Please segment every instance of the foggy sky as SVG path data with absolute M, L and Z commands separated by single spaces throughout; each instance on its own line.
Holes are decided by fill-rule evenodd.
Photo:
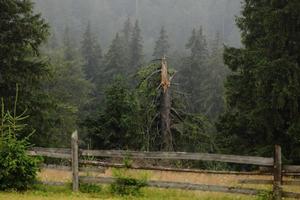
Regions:
M 235 23 L 235 16 L 239 15 L 241 6 L 240 0 L 35 0 L 36 4 L 36 10 L 44 16 L 51 26 L 51 30 L 60 39 L 65 28 L 67 25 L 71 31 L 74 38 L 79 44 L 81 36 L 89 20 L 95 33 L 104 50 L 108 47 L 116 32 L 121 30 L 125 20 L 129 17 L 134 21 L 138 18 L 141 28 L 144 41 L 144 51 L 146 55 L 152 54 L 154 43 L 159 33 L 161 25 L 164 25 L 169 35 L 172 50 L 183 51 L 188 38 L 191 34 L 192 28 L 197 28 L 202 25 L 205 33 L 209 41 L 219 31 L 224 38 L 224 42 L 229 45 L 238 46 L 240 43 L 240 35 Z

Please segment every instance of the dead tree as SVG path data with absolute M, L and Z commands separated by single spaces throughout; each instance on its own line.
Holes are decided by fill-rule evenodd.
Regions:
M 163 139 L 163 150 L 168 151 L 173 151 L 173 140 L 171 130 L 171 104 L 170 83 L 170 77 L 169 77 L 167 64 L 166 57 L 164 56 L 161 61 L 161 89 L 162 89 L 161 93 L 160 114 L 160 121 L 161 131 Z

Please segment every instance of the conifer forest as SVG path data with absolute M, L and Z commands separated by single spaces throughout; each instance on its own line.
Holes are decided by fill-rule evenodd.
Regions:
M 281 145 L 283 162 L 290 165 L 300 165 L 300 0 L 0 0 L 0 96 L 1 100 L 0 149 L 0 163 L 7 158 L 1 158 L 2 152 L 7 152 L 6 143 L 18 146 L 20 141 L 24 147 L 71 148 L 71 135 L 76 129 L 79 134 L 79 148 L 84 149 L 118 150 L 152 152 L 182 152 L 243 155 L 269 157 L 273 155 L 274 145 Z M 206 170 L 253 170 L 250 166 L 210 162 L 192 162 L 182 165 L 197 167 Z M 8 166 L 0 164 L 0 171 Z M 7 187 L 0 183 L 0 190 Z M 4 176 L 0 173 L 0 182 Z M 32 168 L 36 167 L 32 160 Z

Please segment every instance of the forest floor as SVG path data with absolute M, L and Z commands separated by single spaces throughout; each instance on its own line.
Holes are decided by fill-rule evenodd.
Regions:
M 0 199 L 6 200 L 94 200 L 98 199 L 109 200 L 155 200 L 219 200 L 255 200 L 260 198 L 252 196 L 239 195 L 235 194 L 228 194 L 211 192 L 191 191 L 178 190 L 168 189 L 146 188 L 143 189 L 143 195 L 136 197 L 123 197 L 110 194 L 109 187 L 105 186 L 103 187 L 101 192 L 93 194 L 79 193 L 72 193 L 69 186 L 39 186 L 33 190 L 28 191 L 24 193 L 10 192 L 0 192 Z M 150 180 L 158 180 L 195 183 L 231 186 L 260 189 L 271 190 L 272 186 L 270 185 L 261 185 L 239 184 L 239 180 L 244 179 L 272 179 L 272 176 L 250 175 L 234 175 L 212 174 L 188 173 L 153 171 L 146 171 Z M 55 170 L 46 169 L 41 171 L 38 178 L 43 181 L 59 181 L 70 182 L 71 178 L 71 173 Z M 284 188 L 285 191 L 296 192 L 300 192 L 300 186 L 289 186 Z M 111 176 L 112 172 L 109 168 L 104 174 L 84 174 L 82 175 L 105 176 Z

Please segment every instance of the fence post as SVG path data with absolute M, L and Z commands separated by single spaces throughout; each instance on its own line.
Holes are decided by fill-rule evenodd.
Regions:
M 78 133 L 76 129 L 75 133 L 74 131 L 71 138 L 72 162 L 72 188 L 74 192 L 77 192 L 79 188 L 79 180 L 78 157 Z
M 281 151 L 281 146 L 279 145 L 275 145 L 274 158 L 274 162 L 273 177 L 274 175 L 273 184 L 273 199 L 276 200 L 281 200 L 282 198 L 282 168 Z

